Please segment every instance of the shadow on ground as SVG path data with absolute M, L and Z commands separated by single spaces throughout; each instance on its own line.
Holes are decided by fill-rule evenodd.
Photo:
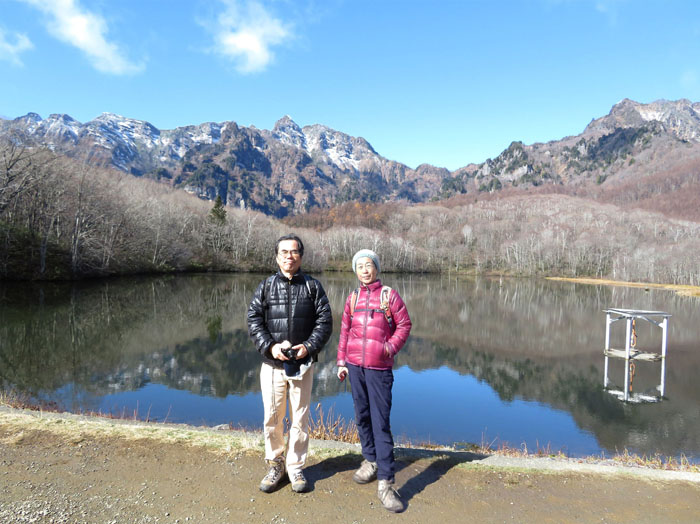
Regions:
M 457 465 L 485 459 L 489 455 L 468 452 L 395 448 L 396 468 L 396 474 L 401 473 L 401 478 L 409 478 L 401 485 L 397 483 L 397 488 L 406 504 L 416 495 L 420 493 L 429 485 L 439 481 L 449 470 Z M 313 490 L 316 482 L 324 480 L 336 475 L 356 470 L 362 461 L 362 456 L 357 453 L 347 453 L 343 455 L 324 459 L 315 464 L 309 466 L 304 470 L 310 485 L 310 489 Z
M 399 448 L 395 452 L 397 473 L 409 467 L 413 470 L 408 479 L 399 489 L 402 498 L 406 504 L 416 495 L 423 491 L 427 486 L 440 480 L 449 470 L 457 465 L 485 459 L 487 455 L 470 452 L 431 450 L 423 450 Z M 427 463 L 426 467 L 423 463 Z
M 341 474 L 346 472 L 353 471 L 358 467 L 362 457 L 356 453 L 346 453 L 346 454 L 325 459 L 317 463 L 306 467 L 304 471 L 306 477 L 311 491 L 315 488 L 315 483 L 329 478 L 337 474 Z

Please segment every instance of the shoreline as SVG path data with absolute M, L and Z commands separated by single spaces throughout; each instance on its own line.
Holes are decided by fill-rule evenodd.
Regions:
M 134 440 L 146 439 L 157 442 L 199 447 L 224 456 L 234 453 L 250 453 L 262 456 L 264 452 L 264 439 L 261 431 L 234 430 L 227 426 L 203 427 L 180 424 L 123 419 L 103 418 L 98 416 L 40 411 L 0 405 L 0 425 L 14 429 L 18 443 L 24 439 L 25 432 L 37 431 L 50 433 L 57 438 L 77 443 L 87 438 Z M 446 447 L 431 448 L 396 445 L 397 460 L 419 457 L 431 460 L 440 460 L 448 457 L 458 460 L 462 467 L 504 470 L 526 470 L 545 474 L 556 473 L 586 473 L 600 475 L 620 475 L 644 478 L 650 480 L 685 481 L 700 484 L 700 465 L 676 464 L 672 470 L 669 464 L 655 464 L 629 455 L 630 462 L 624 463 L 617 457 L 597 457 L 571 458 L 560 454 L 541 455 L 528 454 L 515 450 L 492 450 L 460 451 Z M 311 438 L 309 457 L 326 458 L 352 454 L 360 456 L 360 445 L 331 440 L 323 440 Z
M 545 277 L 546 280 L 559 281 L 583 284 L 592 285 L 601 285 L 650 289 L 650 288 L 674 291 L 681 296 L 694 297 L 700 297 L 700 286 L 672 284 L 667 284 L 621 281 L 583 277 Z

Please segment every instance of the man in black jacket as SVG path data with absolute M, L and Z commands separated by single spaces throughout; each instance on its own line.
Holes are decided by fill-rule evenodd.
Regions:
M 280 237 L 276 245 L 276 260 L 280 271 L 259 283 L 249 307 L 247 315 L 249 335 L 263 358 L 260 376 L 264 408 L 265 458 L 270 469 L 259 485 L 262 491 L 271 492 L 277 487 L 286 470 L 295 492 L 307 491 L 308 485 L 302 471 L 308 451 L 308 429 L 313 372 L 313 362 L 317 361 L 317 355 L 330 338 L 332 331 L 332 316 L 329 302 L 321 283 L 300 271 L 304 248 L 301 239 L 294 235 Z M 291 424 L 285 464 L 285 451 L 283 427 L 288 396 Z

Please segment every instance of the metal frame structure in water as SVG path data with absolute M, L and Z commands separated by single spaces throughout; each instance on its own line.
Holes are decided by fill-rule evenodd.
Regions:
M 651 311 L 612 308 L 604 310 L 606 315 L 606 328 L 604 353 L 605 357 L 604 372 L 604 388 L 624 401 L 645 402 L 656 402 L 665 396 L 665 379 L 667 344 L 669 313 L 661 311 Z M 634 394 L 630 397 L 630 363 L 636 360 L 641 360 L 653 362 L 661 362 L 661 372 L 659 390 L 660 397 L 648 395 Z M 662 329 L 661 352 L 657 353 L 641 351 L 634 347 L 632 342 L 633 330 L 633 323 L 634 319 L 642 319 Z M 609 368 L 609 360 L 611 358 L 621 358 L 625 360 L 625 375 L 623 391 L 608 390 L 609 380 L 608 372 Z M 626 320 L 625 349 L 610 348 L 610 338 L 611 324 L 621 320 Z

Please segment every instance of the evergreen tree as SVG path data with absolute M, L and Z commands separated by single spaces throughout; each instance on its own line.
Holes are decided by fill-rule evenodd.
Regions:
M 216 225 L 223 226 L 226 222 L 226 210 L 219 194 L 216 198 L 214 206 L 210 212 L 209 217 L 210 221 Z

